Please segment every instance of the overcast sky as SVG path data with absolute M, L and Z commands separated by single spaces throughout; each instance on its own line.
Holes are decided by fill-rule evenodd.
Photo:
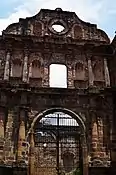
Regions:
M 111 39 L 114 37 L 116 28 L 116 0 L 1 0 L 0 5 L 0 31 L 1 31 L 7 27 L 10 23 L 17 22 L 19 18 L 24 18 L 30 16 L 32 16 L 39 12 L 40 9 L 43 8 L 55 9 L 56 7 L 60 7 L 64 10 L 75 11 L 76 13 L 82 20 L 97 24 L 99 28 L 104 29 Z
M 58 7 L 60 7 L 64 10 L 73 11 L 78 15 L 80 19 L 85 20 L 83 21 L 94 23 L 98 25 L 98 28 L 100 28 L 106 32 L 109 36 L 111 40 L 112 40 L 115 34 L 116 28 L 116 0 L 1 0 L 0 5 L 0 33 L 10 24 L 16 22 L 18 22 L 19 18 L 23 18 L 32 16 L 38 13 L 41 8 L 54 9 Z

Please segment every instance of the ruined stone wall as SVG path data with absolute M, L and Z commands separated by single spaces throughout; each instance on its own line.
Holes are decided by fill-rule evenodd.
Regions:
M 10 25 L 4 30 L 0 39 L 0 165 L 4 167 L 8 166 L 14 169 L 14 174 L 18 174 L 17 170 L 15 168 L 19 167 L 19 175 L 23 172 L 20 168 L 28 168 L 28 175 L 36 175 L 40 172 L 34 167 L 38 165 L 38 152 L 35 146 L 32 124 L 38 114 L 44 114 L 41 112 L 51 108 L 55 109 L 57 108 L 69 110 L 80 116 L 80 120 L 77 116 L 78 121 L 83 130 L 82 135 L 82 150 L 83 154 L 82 158 L 83 162 L 83 174 L 87 175 L 89 166 L 93 175 L 94 173 L 94 167 L 106 167 L 110 166 L 110 161 L 114 162 L 116 161 L 115 150 L 115 107 L 115 98 L 111 86 L 114 82 L 111 73 L 113 70 L 113 75 L 115 78 L 115 68 L 112 70 L 112 66 L 109 66 L 109 58 L 112 58 L 110 42 L 108 37 L 104 31 L 97 29 L 97 26 L 89 23 L 84 22 L 77 17 L 75 13 L 71 12 L 65 12 L 58 8 L 55 10 L 41 10 L 38 14 L 33 17 L 24 19 L 20 19 L 18 23 Z M 49 88 L 50 64 L 64 64 L 67 68 L 67 89 Z M 60 32 L 55 31 L 52 26 L 57 24 L 65 28 Z M 43 153 L 40 146 L 40 151 L 43 157 Z M 52 174 L 56 173 L 56 169 L 54 169 Z M 43 159 L 41 159 L 42 164 L 44 164 Z M 76 115 L 72 115 L 74 118 Z M 53 158 L 53 164 L 55 163 Z
M 32 153 L 30 157 L 29 142 L 25 139 L 27 139 L 27 134 L 31 125 L 31 124 L 38 113 L 43 111 L 46 109 L 58 107 L 70 109 L 76 113 L 81 115 L 86 127 L 86 133 L 87 145 L 86 143 L 88 157 L 83 157 L 84 160 L 88 160 L 86 164 L 92 167 L 100 166 L 104 167 L 106 166 L 110 166 L 111 152 L 110 144 L 112 135 L 111 130 L 108 133 L 108 128 L 112 128 L 112 105 L 111 94 L 106 94 L 101 90 L 106 87 L 110 86 L 109 74 L 106 60 L 102 57 L 91 56 L 93 55 L 87 51 L 83 55 L 83 49 L 80 53 L 78 49 L 72 49 L 70 54 L 65 54 L 61 49 L 55 52 L 55 54 L 46 53 L 36 52 L 36 54 L 32 53 L 28 50 L 28 51 L 23 50 L 20 54 L 16 56 L 16 62 L 12 62 L 15 60 L 15 51 L 12 51 L 11 54 L 4 52 L 6 54 L 2 57 L 5 59 L 3 75 L 1 79 L 1 101 L 0 103 L 2 107 L 1 110 L 2 117 L 1 124 L 1 146 L 1 164 L 6 166 L 7 165 L 11 166 L 14 164 L 26 167 L 31 166 L 31 172 L 35 172 L 34 166 L 37 164 L 36 158 L 37 154 L 33 154 L 34 148 L 32 149 Z M 52 63 L 58 63 L 66 64 L 68 69 L 68 89 L 49 89 L 49 65 Z M 15 64 L 23 68 L 19 68 L 20 72 L 15 78 L 15 71 L 13 71 Z M 34 69 L 39 68 L 38 74 L 39 73 L 38 77 L 33 78 L 34 73 L 36 75 L 36 71 L 32 74 L 33 65 Z M 49 52 L 50 50 L 49 46 L 48 48 Z M 34 60 L 36 62 L 33 64 Z M 99 65 L 101 67 L 99 70 Z M 71 55 L 74 54 L 74 57 Z M 28 163 L 31 162 L 31 165 Z
M 52 45 L 52 49 L 56 49 L 55 50 L 55 53 L 51 53 L 50 46 L 51 45 L 48 45 L 47 54 L 46 51 L 46 47 L 44 44 L 42 48 L 43 52 L 39 51 L 33 52 L 29 47 L 27 51 L 25 51 L 23 47 L 23 51 L 15 51 L 17 50 L 7 52 L 3 50 L 0 51 L 1 55 L 1 66 L 0 64 L 1 70 L 0 68 L 1 81 L 3 80 L 6 82 L 10 83 L 12 85 L 18 85 L 26 83 L 31 87 L 49 87 L 50 78 L 50 65 L 53 64 L 63 64 L 66 66 L 67 70 L 67 84 L 68 88 L 86 88 L 90 86 L 92 86 L 100 88 L 109 87 L 110 85 L 110 80 L 108 68 L 107 64 L 107 60 L 101 56 L 102 57 L 93 56 L 93 53 L 89 54 L 87 49 L 86 53 L 83 53 L 83 48 L 79 49 L 77 46 L 75 49 L 73 47 L 66 49 L 62 45 L 62 49 L 58 49 L 56 44 L 55 48 Z M 40 44 L 38 44 L 39 48 Z M 10 48 L 11 50 L 14 48 Z M 70 53 L 69 51 L 70 48 Z
M 41 88 L 38 94 L 32 91 L 28 92 L 27 88 L 25 93 L 20 93 L 21 97 L 20 99 L 18 90 L 10 88 L 4 95 L 1 99 L 1 103 L 4 107 L 0 109 L 1 111 L 1 132 L 0 141 L 1 145 L 0 150 L 1 164 L 9 165 L 11 166 L 13 162 L 19 165 L 23 166 L 23 165 L 27 166 L 29 159 L 29 144 L 27 141 L 27 134 L 32 123 L 37 114 L 43 111 L 52 107 L 59 106 L 62 108 L 66 108 L 71 110 L 80 115 L 86 127 L 87 139 L 88 156 L 89 166 L 110 166 L 110 152 L 111 150 L 110 145 L 112 133 L 111 134 L 112 124 L 112 107 L 108 105 L 111 104 L 111 97 L 107 98 L 101 98 L 101 94 L 92 95 L 88 102 L 88 96 L 84 96 L 86 95 L 80 91 L 76 90 L 75 92 L 71 90 L 64 93 L 64 91 L 60 90 L 58 95 L 55 90 L 49 91 L 47 88 L 44 92 Z M 52 97 L 52 105 L 50 102 Z M 6 105 L 9 105 L 8 110 Z M 76 96 L 73 99 L 72 96 Z M 62 96 L 60 99 L 59 95 Z M 3 96 L 3 91 L 1 95 Z

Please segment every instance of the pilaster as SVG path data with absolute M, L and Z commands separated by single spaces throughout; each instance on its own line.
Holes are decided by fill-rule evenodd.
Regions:
M 107 60 L 108 59 L 104 58 L 104 67 L 105 81 L 106 87 L 109 87 L 110 85 L 110 79 L 109 72 L 107 64 Z
M 68 69 L 67 82 L 68 89 L 69 88 L 74 88 L 74 84 L 73 75 L 73 71 L 71 65 L 68 65 L 67 69 Z
M 104 126 L 103 121 L 103 115 L 101 119 L 101 117 L 98 117 L 98 128 L 99 142 L 98 148 L 99 152 L 98 155 L 99 153 L 100 160 L 104 161 L 104 164 L 106 162 L 108 158 L 107 158 L 106 154 L 106 150 L 104 144 L 103 145 L 104 140 L 103 139 L 104 135 L 103 137 L 103 132 L 104 128 L 103 130 Z
M 27 50 L 24 54 L 24 58 L 23 71 L 23 75 L 22 80 L 23 82 L 27 82 L 28 80 L 28 59 L 29 55 L 28 57 L 29 54 Z
M 32 78 L 32 61 L 29 65 L 29 73 L 28 80 L 31 76 Z
M 93 122 L 92 131 L 92 159 L 94 159 L 98 158 L 99 154 L 98 156 L 98 129 L 97 122 L 95 121 Z
M 26 135 L 25 120 L 25 111 L 23 110 L 21 110 L 20 113 L 19 131 L 18 140 L 18 155 L 17 153 L 18 159 L 18 163 L 24 162 L 25 165 L 26 161 L 27 153 L 27 148 Z
M 88 73 L 89 85 L 90 87 L 94 85 L 94 77 L 92 67 L 92 62 L 91 61 L 92 55 L 91 51 L 89 54 L 89 50 L 87 54 L 86 52 L 86 56 L 88 64 Z
M 5 163 L 8 164 L 12 164 L 13 161 L 15 161 L 14 146 L 14 142 L 12 137 L 13 131 L 13 111 L 8 110 L 10 111 L 8 111 L 8 116 L 6 126 L 5 136 L 4 151 L 4 155 Z
M 29 158 L 29 175 L 34 175 L 35 173 L 35 160 L 34 147 L 34 135 L 33 131 L 31 131 L 30 136 L 30 145 Z
M 0 162 L 3 162 L 4 156 L 4 120 L 5 116 L 4 111 L 0 109 Z
M 7 81 L 9 80 L 10 72 L 10 63 L 11 53 L 8 51 L 6 54 L 6 59 L 4 73 L 4 80 L 8 80 Z
M 44 72 L 42 82 L 42 86 L 44 87 L 48 87 L 49 85 L 49 68 L 46 64 L 44 67 Z

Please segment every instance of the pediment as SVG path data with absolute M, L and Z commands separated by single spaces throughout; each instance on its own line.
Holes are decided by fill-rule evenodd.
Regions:
M 18 23 L 15 23 L 8 26 L 3 32 L 4 36 L 6 34 L 18 35 L 33 36 L 40 37 L 47 36 L 64 37 L 71 38 L 77 40 L 87 40 L 102 41 L 107 43 L 111 42 L 110 41 L 106 33 L 103 31 L 99 29 L 96 28 L 98 27 L 94 24 L 91 24 L 83 21 L 74 13 L 76 12 L 70 12 L 64 11 L 60 8 L 54 9 L 56 10 L 41 9 L 39 13 L 32 17 L 31 17 L 24 19 L 20 19 Z M 63 29 L 61 31 L 57 31 L 57 27 L 55 29 L 54 26 L 62 27 L 61 28 Z

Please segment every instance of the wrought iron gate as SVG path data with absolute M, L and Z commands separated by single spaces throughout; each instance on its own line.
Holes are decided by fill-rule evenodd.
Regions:
M 57 113 L 50 114 L 43 117 L 40 121 L 36 123 L 35 128 L 35 139 L 36 159 L 36 164 L 38 175 L 55 175 L 60 174 L 64 175 L 67 174 L 73 175 L 75 171 L 79 171 L 78 170 L 81 166 L 81 153 L 80 134 L 79 127 L 77 122 L 70 116 L 66 114 L 55 112 Z

